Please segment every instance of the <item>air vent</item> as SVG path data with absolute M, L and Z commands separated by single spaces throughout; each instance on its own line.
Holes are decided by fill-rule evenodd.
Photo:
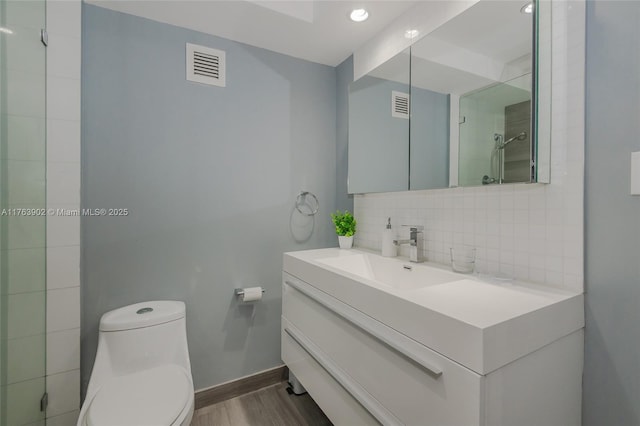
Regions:
M 409 119 L 409 95 L 410 94 L 396 91 L 392 91 L 392 117 L 398 118 Z
M 225 77 L 225 52 L 223 51 L 193 44 L 186 43 L 186 80 L 210 85 L 224 87 L 226 86 Z

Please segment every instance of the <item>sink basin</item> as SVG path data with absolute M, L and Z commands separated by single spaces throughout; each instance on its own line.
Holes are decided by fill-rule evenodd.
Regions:
M 284 281 L 299 280 L 405 335 L 411 339 L 480 374 L 487 374 L 584 327 L 583 294 L 527 283 L 512 281 L 488 280 L 481 277 L 459 274 L 428 264 L 415 264 L 401 258 L 388 258 L 360 249 L 344 250 L 329 248 L 285 253 L 283 257 Z
M 401 290 L 413 290 L 444 283 L 460 280 L 460 276 L 450 272 L 422 265 L 402 262 L 397 259 L 386 258 L 368 253 L 355 253 L 351 254 L 318 259 L 317 262 L 377 283 L 382 285 Z

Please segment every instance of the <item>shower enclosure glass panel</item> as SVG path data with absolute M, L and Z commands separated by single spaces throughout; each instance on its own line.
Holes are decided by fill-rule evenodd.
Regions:
M 530 136 L 531 130 L 531 72 L 512 80 L 502 83 L 498 83 L 464 95 L 460 97 L 460 114 L 462 118 L 460 126 L 459 175 L 459 186 L 475 186 L 483 184 L 526 182 L 531 180 L 531 165 L 532 145 Z
M 0 0 L 0 426 L 45 424 L 45 415 L 41 408 L 41 401 L 45 392 L 46 299 L 45 228 L 46 189 L 45 185 L 46 167 L 46 108 L 45 104 L 46 62 L 45 46 L 41 43 L 41 29 L 45 28 L 45 1 Z

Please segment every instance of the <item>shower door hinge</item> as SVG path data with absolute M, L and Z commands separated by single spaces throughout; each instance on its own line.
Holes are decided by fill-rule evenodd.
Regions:
M 42 412 L 46 411 L 46 410 L 48 406 L 48 394 L 49 393 L 45 392 L 42 397 L 40 401 L 40 411 Z
M 41 29 L 41 41 L 45 47 L 48 46 L 48 34 L 46 30 L 47 29 Z

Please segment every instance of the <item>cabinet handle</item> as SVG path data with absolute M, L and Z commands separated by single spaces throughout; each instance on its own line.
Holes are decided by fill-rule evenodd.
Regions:
M 432 377 L 439 378 L 443 373 L 442 369 L 436 366 L 422 353 L 426 350 L 418 343 L 387 326 L 346 304 L 318 290 L 306 283 L 296 282 L 285 280 L 286 284 L 297 290 L 323 306 L 356 326 L 370 335 L 384 343 L 403 355 L 409 358 L 415 362 L 428 372 Z
M 288 324 L 283 330 L 300 346 L 337 382 L 361 405 L 374 417 L 383 425 L 403 425 L 400 421 L 362 387 L 355 382 L 338 366 L 328 357 L 322 353 L 320 349 L 293 326 Z

